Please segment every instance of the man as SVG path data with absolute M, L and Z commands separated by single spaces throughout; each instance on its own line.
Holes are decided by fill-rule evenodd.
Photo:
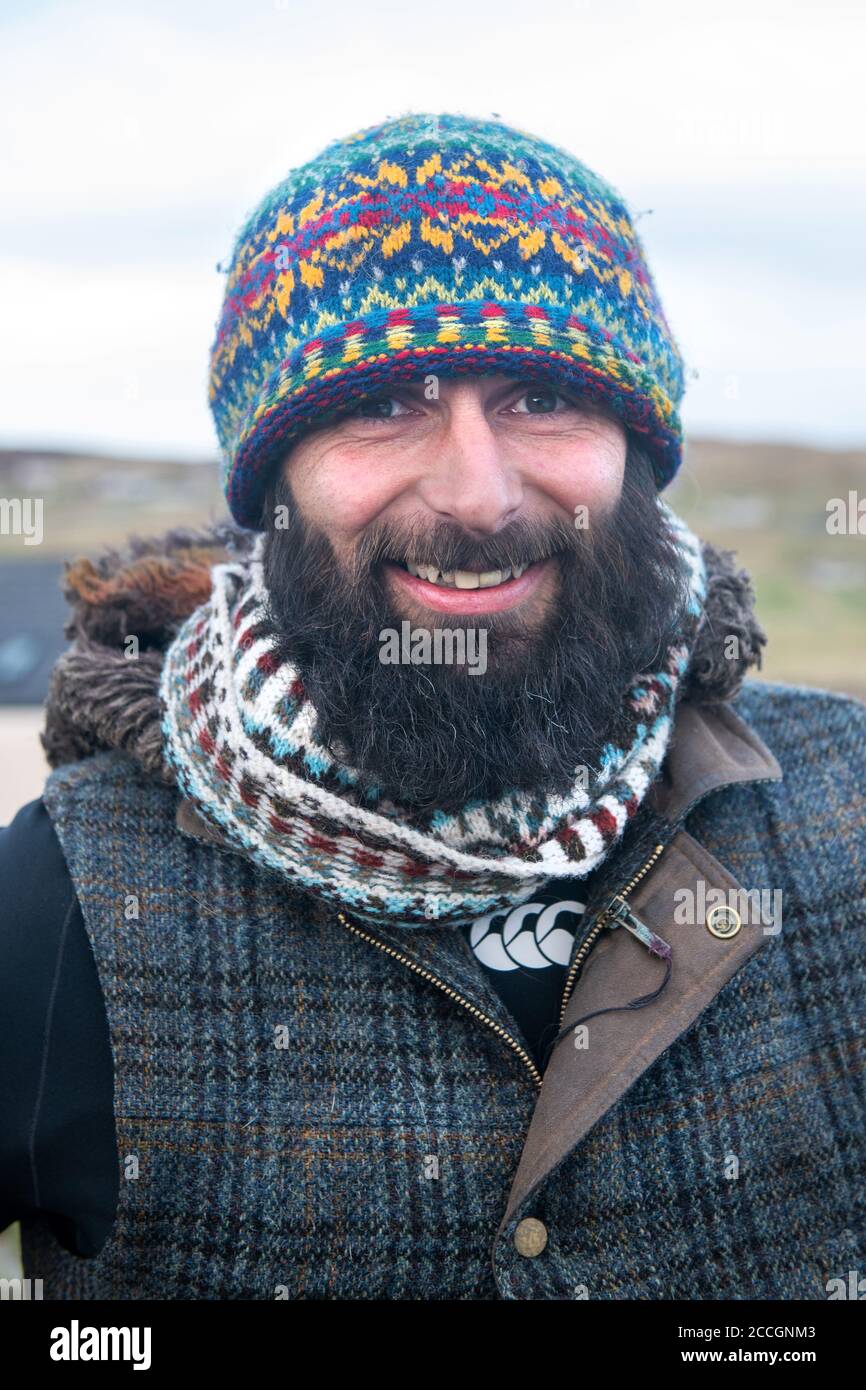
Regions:
M 267 196 L 237 238 L 212 358 L 211 393 L 235 526 L 167 537 L 69 569 L 74 642 L 53 675 L 44 742 L 55 772 L 4 835 L 4 1088 L 9 1119 L 1 1169 L 5 1220 L 22 1219 L 25 1271 L 53 1298 L 673 1299 L 826 1298 L 828 1282 L 864 1261 L 864 708 L 846 697 L 744 681 L 764 642 L 746 576 L 694 534 L 658 497 L 679 466 L 683 367 L 627 210 L 616 193 L 566 152 L 496 122 L 413 114 L 336 141 Z

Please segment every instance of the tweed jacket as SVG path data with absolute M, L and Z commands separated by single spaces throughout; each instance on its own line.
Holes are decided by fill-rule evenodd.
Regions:
M 372 928 L 336 914 L 211 840 L 175 788 L 161 784 L 125 751 L 100 752 L 54 771 L 44 796 L 79 896 L 106 1003 L 115 1075 L 115 1121 L 121 1168 L 120 1198 L 113 1232 L 95 1259 L 71 1256 L 39 1221 L 23 1228 L 24 1275 L 43 1278 L 46 1298 L 211 1299 L 650 1299 L 825 1298 L 825 1283 L 866 1261 L 866 1106 L 863 1077 L 866 1025 L 866 707 L 842 696 L 747 681 L 734 701 L 681 705 L 663 773 L 604 870 L 575 945 L 562 1023 L 585 1022 L 558 1043 L 542 1076 L 501 999 L 478 970 L 462 932 L 446 928 Z M 618 1007 L 658 991 L 664 967 L 634 933 L 634 924 L 662 935 L 673 951 L 667 986 L 640 1010 Z M 745 892 L 779 894 L 780 919 L 749 919 Z

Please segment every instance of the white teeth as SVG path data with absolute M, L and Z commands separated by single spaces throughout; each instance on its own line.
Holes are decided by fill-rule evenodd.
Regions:
M 415 576 L 440 586 L 451 587 L 466 590 L 482 587 L 494 587 L 507 581 L 513 577 L 518 578 L 526 571 L 527 565 L 482 572 L 462 570 L 450 571 L 441 571 L 435 566 L 422 565 L 409 559 L 406 563 L 407 570 Z

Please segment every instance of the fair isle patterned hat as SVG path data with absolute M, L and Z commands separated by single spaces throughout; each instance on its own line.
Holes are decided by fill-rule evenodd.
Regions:
M 294 439 L 324 414 L 338 411 L 391 383 L 437 375 L 500 373 L 525 378 L 539 373 L 611 410 L 639 437 L 653 459 L 658 488 L 668 484 L 680 464 L 683 367 L 627 208 L 615 191 L 565 150 L 496 121 L 451 114 L 410 114 L 333 141 L 318 157 L 289 174 L 249 218 L 236 241 L 210 365 L 210 401 L 225 459 L 225 487 L 230 510 L 240 524 L 258 530 L 268 475 Z

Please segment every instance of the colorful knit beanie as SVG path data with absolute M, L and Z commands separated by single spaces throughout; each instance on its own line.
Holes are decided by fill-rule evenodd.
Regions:
M 500 373 L 523 378 L 541 374 L 613 411 L 640 439 L 652 458 L 659 489 L 668 484 L 680 464 L 681 436 L 678 407 L 683 391 L 683 366 L 625 204 L 617 193 L 569 153 L 516 128 L 460 115 L 410 114 L 334 141 L 315 159 L 294 171 L 266 197 L 244 226 L 235 245 L 210 365 L 210 401 L 225 459 L 225 488 L 230 510 L 240 524 L 258 530 L 266 481 L 291 441 L 326 412 L 338 411 L 394 382 L 436 375 Z

